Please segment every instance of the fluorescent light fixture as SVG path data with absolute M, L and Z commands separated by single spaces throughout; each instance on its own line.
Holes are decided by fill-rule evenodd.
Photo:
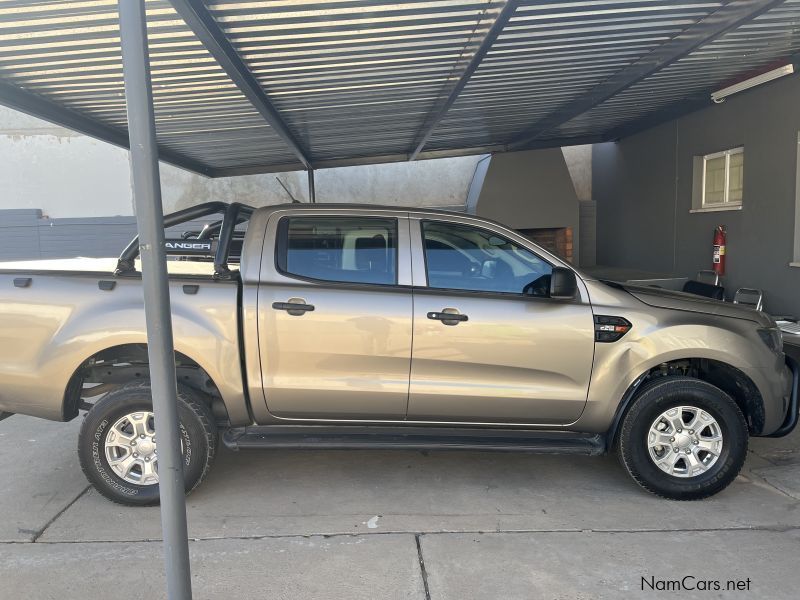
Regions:
M 787 64 L 787 65 L 774 69 L 712 93 L 711 98 L 714 103 L 722 103 L 726 97 L 731 95 L 794 73 L 794 64 Z

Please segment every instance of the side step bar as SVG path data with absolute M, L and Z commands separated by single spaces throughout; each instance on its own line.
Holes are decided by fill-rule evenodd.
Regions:
M 413 450 L 467 450 L 521 452 L 551 454 L 602 455 L 607 450 L 604 435 L 545 431 L 493 429 L 369 426 L 312 426 L 272 425 L 228 429 L 223 433 L 222 440 L 227 447 L 234 450 L 256 448 L 300 449 L 390 449 Z

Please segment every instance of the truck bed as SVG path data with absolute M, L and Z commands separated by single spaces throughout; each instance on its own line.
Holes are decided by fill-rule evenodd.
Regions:
M 0 262 L 0 273 L 40 273 L 59 272 L 63 274 L 94 274 L 112 276 L 117 266 L 117 258 L 98 258 L 78 257 L 74 258 Z M 175 276 L 204 277 L 210 278 L 213 274 L 214 268 L 211 262 L 177 260 L 169 260 L 167 263 L 168 273 Z M 141 268 L 140 260 L 136 260 L 136 268 L 139 273 Z
M 56 420 L 67 420 L 75 416 L 77 410 L 64 401 L 68 386 L 73 384 L 76 371 L 97 353 L 113 347 L 146 343 L 145 317 L 141 280 L 138 275 L 113 277 L 116 259 L 79 258 L 0 263 L 0 382 L 0 412 L 20 413 Z M 170 260 L 169 266 L 175 350 L 195 362 L 208 373 L 234 416 L 247 420 L 242 377 L 238 315 L 239 279 L 220 281 L 212 278 L 213 265 L 208 262 Z

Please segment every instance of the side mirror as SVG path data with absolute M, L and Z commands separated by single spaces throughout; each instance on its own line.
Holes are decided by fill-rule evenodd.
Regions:
M 561 267 L 554 267 L 552 270 L 550 284 L 550 297 L 554 299 L 572 299 L 576 297 L 578 290 L 576 277 L 573 271 L 569 269 Z

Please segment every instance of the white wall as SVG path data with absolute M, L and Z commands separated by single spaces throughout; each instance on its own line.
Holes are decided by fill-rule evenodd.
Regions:
M 112 146 L 0 106 L 0 209 L 23 208 L 40 209 L 54 217 L 132 215 L 127 152 Z
M 464 207 L 473 179 L 471 206 L 482 205 L 478 212 L 520 228 L 572 225 L 577 234 L 574 245 L 582 247 L 580 257 L 583 264 L 594 264 L 594 210 L 584 211 L 592 197 L 591 146 L 502 154 L 491 159 L 479 156 L 319 170 L 316 174 L 317 202 L 350 202 L 410 206 Z M 0 209 L 40 209 L 46 218 L 133 216 L 133 211 L 127 151 L 0 106 Z M 165 213 L 212 200 L 236 201 L 256 206 L 308 199 L 306 172 L 297 172 L 210 179 L 162 163 L 161 169 L 163 202 Z M 581 200 L 582 218 L 578 223 L 576 199 Z M 484 168 L 475 172 L 479 162 Z M 279 184 L 278 177 L 289 192 Z
M 37 208 L 49 217 L 128 216 L 133 214 L 127 151 L 0 106 L 0 209 Z M 479 156 L 406 163 L 325 169 L 316 172 L 317 202 L 356 202 L 413 206 L 436 206 L 463 205 Z M 307 201 L 307 175 L 301 172 L 209 179 L 162 163 L 162 192 L 165 213 L 210 200 L 237 201 L 257 206 L 292 201 L 290 197 L 277 181 L 278 176 L 292 195 L 300 201 Z

